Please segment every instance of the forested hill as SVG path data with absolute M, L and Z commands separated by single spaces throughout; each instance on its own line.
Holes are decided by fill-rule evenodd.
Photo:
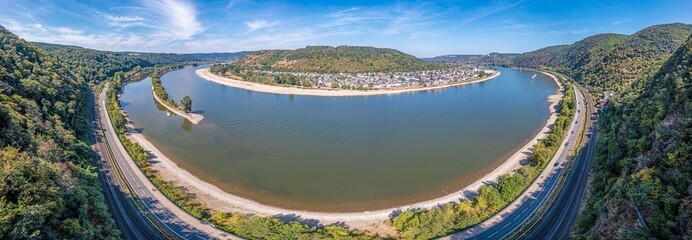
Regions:
M 293 50 L 264 50 L 249 54 L 239 60 L 233 64 L 234 67 L 246 69 L 254 69 L 284 71 L 327 72 L 341 72 L 345 73 L 360 72 L 383 72 L 412 71 L 441 68 L 441 65 L 427 62 L 415 57 L 393 49 L 352 46 L 340 46 L 336 47 L 326 46 L 307 46 L 309 47 Z
M 485 55 L 446 55 L 429 58 L 425 58 L 423 59 L 430 62 L 439 63 L 455 64 L 457 63 L 476 64 L 480 65 L 503 66 L 510 65 L 513 58 L 519 55 L 515 53 L 492 53 Z
M 71 73 L 67 67 L 35 46 L 19 38 L 0 26 L 0 239 L 24 239 L 28 238 L 57 239 L 118 238 L 118 233 L 108 212 L 93 162 L 93 152 L 85 141 L 88 137 L 87 102 L 89 88 L 82 78 Z
M 613 100 L 599 118 L 599 135 L 597 155 L 594 165 L 594 174 L 590 195 L 586 207 L 577 222 L 576 231 L 579 237 L 602 239 L 678 239 L 689 238 L 692 231 L 692 143 L 692 35 L 684 45 L 673 54 L 655 75 L 644 78 L 633 85 L 632 89 Z M 638 221 L 635 203 L 638 207 L 648 228 Z M 633 57 L 641 56 L 640 51 L 635 51 Z M 664 49 L 658 53 L 665 53 Z
M 635 79 L 651 75 L 660 68 L 661 64 L 679 47 L 692 32 L 692 24 L 675 23 L 671 24 L 656 25 L 646 28 L 632 35 L 608 34 L 595 35 L 569 45 L 553 46 L 522 54 L 512 60 L 512 65 L 519 67 L 546 68 L 566 74 L 583 84 L 592 86 L 594 91 L 609 90 L 623 91 L 627 89 Z
M 110 52 L 112 51 L 102 51 L 74 46 L 43 43 L 32 43 L 42 49 L 49 54 L 54 56 L 67 66 L 73 72 L 88 81 L 100 82 L 119 71 L 125 72 L 137 67 L 165 66 L 184 63 L 199 62 L 227 62 L 237 60 L 250 52 L 220 53 L 204 53 L 184 54 L 162 53 Z

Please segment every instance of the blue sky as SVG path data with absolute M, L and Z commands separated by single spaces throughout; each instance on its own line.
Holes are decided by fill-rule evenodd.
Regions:
M 449 54 L 484 54 L 492 52 L 523 52 L 558 44 L 567 44 L 597 33 L 614 33 L 631 34 L 649 25 L 675 22 L 692 23 L 692 0 L 638 1 L 593 1 L 589 0 L 571 1 L 505 0 L 475 1 L 293 1 L 286 0 L 276 1 L 227 0 L 219 1 L 183 0 L 148 0 L 126 1 L 104 0 L 0 0 L 0 24 L 26 40 L 75 45 L 102 50 L 187 53 L 194 52 L 230 52 L 247 50 L 300 48 L 309 45 L 361 45 L 394 48 L 421 57 Z

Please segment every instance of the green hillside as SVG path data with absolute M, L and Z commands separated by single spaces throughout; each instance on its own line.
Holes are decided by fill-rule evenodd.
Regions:
M 673 24 L 654 25 L 629 36 L 617 34 L 600 34 L 589 37 L 570 45 L 564 45 L 549 47 L 525 53 L 513 59 L 512 65 L 520 67 L 546 68 L 566 74 L 585 85 L 592 86 L 595 91 L 608 90 L 614 90 L 619 91 L 626 90 L 635 79 L 653 74 L 672 53 L 678 47 L 683 43 L 687 36 L 692 33 L 692 25 L 688 24 L 675 23 Z
M 352 46 L 340 46 L 336 47 L 324 46 L 307 46 L 309 47 L 293 50 L 268 50 L 260 51 L 247 55 L 236 62 L 231 66 L 239 68 L 284 71 L 327 72 L 340 72 L 344 73 L 363 72 L 384 72 L 411 71 L 431 69 L 439 69 L 441 65 L 427 62 L 415 57 L 393 49 Z
M 431 58 L 425 58 L 424 60 L 431 62 L 437 63 L 458 64 L 456 63 L 471 64 L 485 65 L 496 66 L 502 66 L 511 65 L 512 59 L 521 54 L 509 53 L 492 53 L 485 55 L 449 55 L 439 56 Z
M 644 29 L 630 36 L 626 41 L 616 45 L 603 59 L 605 59 L 595 66 L 592 71 L 584 72 L 583 83 L 598 86 L 603 86 L 604 89 L 615 90 L 625 90 L 637 77 L 651 75 L 657 71 L 666 59 L 668 59 L 675 49 L 681 46 L 690 34 L 692 34 L 692 24 L 677 24 L 655 25 Z
M 32 43 L 47 53 L 55 57 L 73 72 L 90 82 L 100 82 L 120 71 L 126 72 L 138 67 L 169 66 L 183 63 L 200 62 L 226 62 L 236 60 L 250 52 L 224 53 L 199 53 L 189 54 L 155 53 L 117 52 L 96 50 L 74 46 L 43 43 Z
M 556 46 L 551 46 L 540 49 L 530 52 L 524 53 L 518 56 L 513 59 L 513 65 L 520 67 L 536 67 L 553 66 L 555 61 L 558 57 L 562 53 L 567 49 L 569 49 L 569 45 L 558 45 Z
M 74 75 L 58 61 L 31 44 L 19 38 L 0 26 L 0 238 L 5 239 L 72 239 L 117 238 L 119 234 L 107 210 L 102 190 L 93 161 L 93 152 L 87 143 L 88 139 L 87 103 L 89 88 L 82 78 Z
M 604 56 L 608 54 L 614 46 L 623 42 L 627 39 L 627 35 L 613 34 L 598 34 L 584 39 L 573 44 L 555 59 L 555 63 L 554 66 L 557 71 L 570 75 L 581 80 L 585 70 L 591 69 L 601 63 Z
M 597 155 L 594 165 L 594 175 L 588 204 L 578 220 L 576 228 L 579 237 L 610 239 L 677 239 L 688 237 L 692 227 L 692 161 L 692 80 L 692 36 L 683 44 L 655 75 L 643 79 L 633 85 L 632 89 L 615 98 L 599 119 L 599 135 Z M 648 231 L 639 221 L 632 200 L 636 203 L 648 227 Z

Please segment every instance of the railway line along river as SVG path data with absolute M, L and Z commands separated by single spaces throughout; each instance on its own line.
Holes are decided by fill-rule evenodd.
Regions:
M 388 95 L 339 97 L 300 96 L 255 92 L 223 85 L 200 78 L 195 73 L 200 67 L 171 71 L 160 77 L 171 98 L 179 99 L 188 94 L 193 100 L 193 109 L 205 115 L 204 121 L 194 125 L 177 116 L 168 116 L 165 109 L 152 99 L 150 79 L 126 85 L 121 98 L 123 108 L 144 137 L 179 166 L 197 177 L 229 193 L 260 203 L 283 208 L 325 212 L 345 212 L 384 209 L 433 199 L 450 194 L 461 189 L 492 171 L 536 135 L 545 125 L 550 114 L 548 97 L 555 94 L 558 85 L 548 76 L 533 72 L 499 67 L 501 75 L 488 81 L 440 89 Z

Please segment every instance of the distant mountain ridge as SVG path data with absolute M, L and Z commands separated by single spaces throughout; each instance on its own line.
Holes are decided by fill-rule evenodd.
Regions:
M 446 55 L 422 59 L 430 62 L 443 63 L 453 64 L 458 63 L 477 64 L 482 65 L 492 65 L 499 66 L 506 65 L 510 64 L 513 58 L 520 55 L 519 53 L 491 53 L 484 55 L 470 55 L 460 54 L 450 55 Z
M 68 45 L 44 43 L 37 42 L 33 44 L 40 48 L 47 53 L 56 57 L 68 67 L 73 72 L 80 75 L 87 81 L 99 82 L 119 71 L 127 72 L 137 67 L 145 67 L 162 66 L 193 62 L 228 62 L 236 60 L 249 53 L 248 51 L 231 53 L 194 53 L 190 54 L 158 53 L 122 52 L 104 51 Z
M 355 46 L 340 46 L 336 47 L 326 46 L 308 46 L 308 47 L 292 50 L 265 50 L 259 51 L 249 54 L 232 64 L 237 68 L 282 71 L 323 72 L 340 72 L 344 73 L 365 72 L 381 72 L 412 71 L 432 69 L 438 69 L 444 66 L 439 64 L 430 63 L 411 55 L 403 53 L 394 49 L 369 47 Z
M 561 45 L 548 47 L 525 53 L 513 58 L 511 65 L 518 67 L 545 68 L 557 71 L 566 74 L 582 84 L 593 87 L 597 90 L 614 90 L 619 91 L 626 90 L 635 79 L 653 74 L 672 53 L 676 49 L 683 44 L 685 40 L 692 32 L 692 24 L 674 23 L 650 26 L 632 35 L 610 34 L 600 34 L 589 37 L 569 45 Z

